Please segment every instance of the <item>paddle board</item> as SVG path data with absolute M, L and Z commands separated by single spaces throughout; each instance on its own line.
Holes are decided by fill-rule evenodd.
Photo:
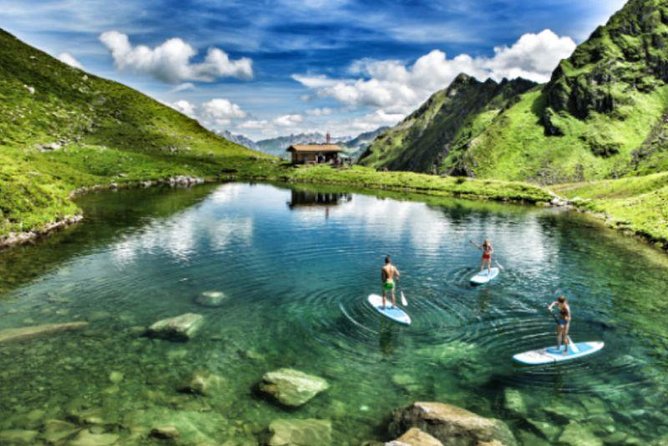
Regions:
M 475 275 L 470 279 L 471 283 L 476 284 L 483 284 L 487 283 L 497 277 L 499 273 L 499 268 L 494 267 L 490 269 L 492 270 L 485 269 Z
M 529 351 L 513 355 L 513 360 L 519 363 L 527 365 L 542 365 L 577 359 L 586 356 L 590 355 L 599 351 L 604 348 L 604 342 L 593 341 L 591 342 L 583 342 L 575 343 L 574 347 L 570 345 L 567 354 L 563 354 L 563 345 L 561 350 L 558 350 L 556 346 Z
M 391 302 L 390 298 L 386 299 L 386 307 L 382 307 L 382 296 L 374 294 L 370 294 L 368 298 L 369 304 L 373 307 L 382 315 L 398 323 L 406 325 L 411 325 L 411 319 L 409 315 L 403 310 L 397 306 L 391 307 Z

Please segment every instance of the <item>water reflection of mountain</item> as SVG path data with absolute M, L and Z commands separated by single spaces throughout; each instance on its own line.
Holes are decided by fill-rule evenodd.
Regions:
M 302 208 L 327 207 L 337 206 L 344 203 L 350 202 L 352 199 L 352 194 L 348 193 L 320 192 L 300 190 L 291 190 L 291 200 L 287 204 L 291 210 Z

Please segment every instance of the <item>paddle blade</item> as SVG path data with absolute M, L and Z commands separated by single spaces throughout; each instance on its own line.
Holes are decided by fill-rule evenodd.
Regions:
M 497 266 L 502 270 L 506 270 L 505 269 L 497 260 L 496 262 Z
M 408 306 L 408 302 L 405 296 L 403 291 L 401 291 L 401 301 L 403 306 Z

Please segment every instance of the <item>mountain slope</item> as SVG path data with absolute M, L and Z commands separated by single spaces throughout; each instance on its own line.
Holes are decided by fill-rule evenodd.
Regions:
M 668 89 L 668 3 L 663 0 L 631 0 L 604 25 L 600 27 L 564 61 L 555 70 L 548 84 L 524 93 L 510 106 L 492 115 L 483 115 L 475 121 L 473 132 L 453 134 L 451 125 L 435 120 L 426 124 L 409 122 L 401 124 L 396 128 L 406 134 L 430 133 L 448 135 L 445 139 L 428 141 L 429 148 L 415 138 L 396 141 L 392 157 L 381 157 L 372 164 L 376 167 L 430 171 L 429 161 L 435 162 L 440 173 L 463 174 L 477 177 L 532 181 L 549 184 L 643 174 L 668 170 Z M 435 114 L 436 110 L 425 110 L 426 103 L 421 109 L 424 115 Z
M 0 238 L 10 232 L 36 229 L 77 212 L 77 207 L 69 200 L 69 193 L 78 188 L 95 185 L 164 178 L 176 175 L 215 177 L 223 171 L 260 171 L 272 163 L 256 162 L 266 156 L 241 147 L 213 134 L 188 117 L 136 91 L 117 83 L 99 78 L 64 64 L 48 55 L 21 42 L 13 36 L 0 29 Z
M 362 165 L 387 168 L 393 170 L 406 170 L 422 172 L 433 172 L 453 152 L 458 152 L 470 137 L 476 134 L 501 111 L 510 105 L 523 93 L 536 86 L 533 82 L 520 79 L 498 83 L 492 80 L 481 82 L 464 74 L 460 74 L 449 87 L 434 94 L 417 110 L 395 127 L 378 137 L 360 159 Z

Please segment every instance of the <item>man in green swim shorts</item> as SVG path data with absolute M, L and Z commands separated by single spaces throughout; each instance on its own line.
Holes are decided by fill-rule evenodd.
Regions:
M 382 297 L 382 303 L 383 307 L 386 307 L 386 296 L 388 292 L 390 292 L 392 304 L 393 307 L 396 306 L 395 287 L 394 279 L 399 280 L 400 274 L 398 270 L 391 262 L 391 258 L 388 254 L 385 259 L 385 264 L 381 270 L 382 290 L 383 288 Z

